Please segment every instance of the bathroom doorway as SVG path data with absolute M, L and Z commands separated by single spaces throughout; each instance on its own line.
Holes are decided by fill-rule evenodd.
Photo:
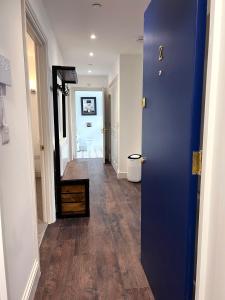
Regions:
M 75 144 L 75 152 L 74 156 L 79 159 L 82 158 L 104 158 L 104 138 L 105 134 L 104 121 L 104 95 L 103 91 L 84 91 L 75 91 L 75 106 L 74 104 L 75 110 L 74 114 L 75 122 L 74 121 L 75 126 L 74 130 L 75 136 L 74 142 Z
M 29 104 L 30 110 L 32 138 L 33 153 L 34 157 L 34 162 L 36 197 L 37 218 L 37 222 L 38 242 L 40 246 L 42 240 L 46 229 L 48 224 L 44 221 L 43 204 L 44 195 L 43 184 L 43 172 L 42 163 L 43 165 L 42 156 L 42 151 L 45 149 L 41 142 L 41 129 L 40 106 L 40 98 L 38 86 L 38 77 L 37 70 L 38 72 L 37 63 L 37 52 L 38 42 L 36 39 L 35 35 L 33 35 L 31 30 L 28 30 L 26 34 L 27 58 L 28 67 L 29 85 Z

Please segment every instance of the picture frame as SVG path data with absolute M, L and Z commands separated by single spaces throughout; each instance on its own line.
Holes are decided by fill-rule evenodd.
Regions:
M 81 114 L 84 116 L 92 116 L 97 115 L 97 108 L 96 97 L 81 97 Z

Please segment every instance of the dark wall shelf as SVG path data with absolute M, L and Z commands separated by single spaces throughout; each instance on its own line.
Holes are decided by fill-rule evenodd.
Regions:
M 57 74 L 57 76 L 65 83 L 76 84 L 78 83 L 77 72 L 76 74 L 76 69 L 75 67 L 59 66 L 53 66 L 52 69 L 53 72 Z

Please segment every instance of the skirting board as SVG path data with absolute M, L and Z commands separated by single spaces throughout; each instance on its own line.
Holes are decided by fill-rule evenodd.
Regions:
M 40 268 L 38 259 L 36 259 L 32 268 L 27 284 L 21 300 L 33 300 L 34 298 L 35 293 L 37 288 L 38 282 L 41 274 L 40 272 Z
M 117 174 L 117 178 L 120 179 L 127 179 L 127 172 L 118 172 Z

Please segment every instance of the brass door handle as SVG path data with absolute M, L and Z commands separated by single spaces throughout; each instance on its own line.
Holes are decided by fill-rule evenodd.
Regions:
M 106 133 L 107 132 L 111 130 L 107 128 L 102 128 L 101 131 L 102 133 Z

